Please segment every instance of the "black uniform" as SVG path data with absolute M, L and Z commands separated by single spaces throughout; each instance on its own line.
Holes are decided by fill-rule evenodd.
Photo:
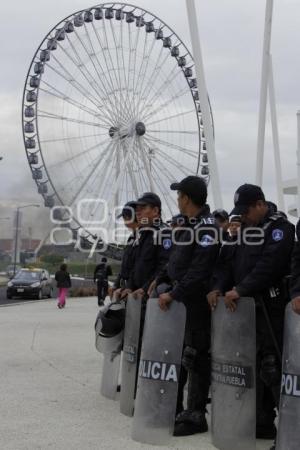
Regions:
M 101 262 L 95 267 L 94 276 L 94 282 L 97 281 L 97 287 L 98 303 L 99 307 L 103 302 L 107 294 L 108 290 L 108 277 L 112 275 L 112 271 L 111 266 L 110 266 L 103 262 Z
M 292 268 L 291 272 L 290 289 L 290 295 L 292 299 L 298 297 L 300 297 L 300 222 L 299 220 L 296 227 L 296 231 L 297 241 L 295 242 L 294 249 L 292 259 Z
M 133 245 L 136 238 L 135 232 L 129 236 L 126 246 L 124 249 L 121 266 L 121 269 L 114 284 L 115 289 L 122 288 L 127 288 L 128 280 L 129 280 L 131 271 L 133 267 L 134 262 L 133 253 Z
M 257 382 L 257 423 L 263 426 L 272 424 L 274 417 L 274 405 L 278 404 L 280 388 L 281 362 L 269 330 L 261 301 L 265 305 L 279 348 L 282 349 L 284 312 L 287 299 L 287 295 L 285 283 L 285 276 L 289 274 L 290 268 L 290 260 L 294 242 L 294 226 L 288 221 L 283 213 L 274 213 L 270 207 L 264 220 L 258 226 L 263 232 L 265 238 L 258 237 L 253 228 L 251 237 L 251 229 L 244 226 L 241 229 L 241 235 L 244 236 L 244 231 L 248 231 L 247 239 L 243 238 L 241 242 L 230 249 L 226 254 L 226 260 L 223 260 L 223 264 L 218 264 L 215 270 L 214 277 L 215 282 L 214 289 L 218 289 L 223 293 L 235 287 L 240 297 L 247 296 L 254 297 L 256 302 Z
M 200 215 L 189 220 L 183 228 L 176 231 L 176 239 L 167 268 L 159 277 L 158 282 L 169 282 L 172 286 L 171 294 L 174 300 L 185 303 L 187 313 L 185 338 L 183 356 L 183 367 L 181 371 L 177 409 L 177 413 L 182 410 L 183 390 L 187 375 L 185 368 L 189 371 L 188 406 L 187 410 L 205 412 L 210 381 L 210 362 L 209 358 L 210 338 L 210 314 L 206 298 L 215 262 L 219 252 L 219 233 L 214 218 L 210 213 L 208 205 L 205 205 Z
M 171 229 L 162 223 L 159 225 L 154 225 L 146 227 L 142 227 L 138 229 L 136 237 L 132 245 L 132 251 L 131 256 L 133 264 L 129 279 L 126 286 L 133 291 L 134 291 L 142 287 L 146 293 L 151 283 L 166 264 L 168 261 L 172 245 L 171 236 Z

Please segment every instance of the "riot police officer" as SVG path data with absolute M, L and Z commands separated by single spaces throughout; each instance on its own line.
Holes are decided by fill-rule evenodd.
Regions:
M 133 264 L 126 288 L 122 294 L 123 297 L 132 292 L 135 297 L 146 297 L 149 286 L 168 261 L 172 243 L 170 238 L 171 232 L 170 228 L 163 223 L 161 217 L 161 200 L 157 194 L 150 192 L 145 192 L 134 204 L 138 226 L 135 239 L 132 245 Z
M 173 183 L 170 188 L 178 191 L 178 204 L 180 213 L 187 217 L 186 223 L 175 231 L 176 237 L 167 267 L 160 275 L 156 281 L 157 285 L 165 281 L 171 285 L 170 290 L 159 296 L 159 304 L 162 310 L 166 310 L 171 302 L 175 300 L 185 304 L 187 313 L 185 337 L 178 397 L 177 412 L 174 435 L 181 436 L 204 432 L 208 429 L 205 415 L 210 381 L 210 362 L 209 358 L 210 338 L 210 312 L 206 300 L 210 278 L 219 250 L 219 234 L 214 218 L 210 213 L 209 207 L 206 203 L 207 195 L 207 187 L 204 179 L 196 176 L 188 176 L 179 183 Z M 182 411 L 183 389 L 186 379 L 187 372 L 189 373 L 187 409 Z
M 127 229 L 131 231 L 131 233 L 127 240 L 127 243 L 124 249 L 123 254 L 120 271 L 118 275 L 114 284 L 114 287 L 109 290 L 110 296 L 114 293 L 118 299 L 122 292 L 127 287 L 127 283 L 129 279 L 131 271 L 133 267 L 133 244 L 136 238 L 136 232 L 138 225 L 135 214 L 135 203 L 132 201 L 128 201 L 124 206 L 121 213 L 118 217 L 118 219 L 122 217 L 125 225 Z
M 285 276 L 289 274 L 290 260 L 294 242 L 294 226 L 289 222 L 284 214 L 276 211 L 266 202 L 265 197 L 260 187 L 249 184 L 244 184 L 237 189 L 234 199 L 235 207 L 231 214 L 241 215 L 242 224 L 239 241 L 226 254 L 226 258 L 221 264 L 217 264 L 214 275 L 214 288 L 207 297 L 212 309 L 216 306 L 217 298 L 220 294 L 225 294 L 225 302 L 230 311 L 234 312 L 237 303 L 242 296 L 254 297 L 256 301 L 257 367 L 257 427 L 256 432 L 258 438 L 273 439 L 277 433 L 273 422 L 275 417 L 274 406 L 278 407 L 281 375 L 281 354 L 283 335 L 283 327 L 284 311 L 287 297 L 285 282 Z
M 290 286 L 290 294 L 292 301 L 292 305 L 293 309 L 296 313 L 300 314 L 300 220 L 299 220 L 296 227 L 296 232 L 297 240 L 295 243 L 292 260 L 292 266 Z

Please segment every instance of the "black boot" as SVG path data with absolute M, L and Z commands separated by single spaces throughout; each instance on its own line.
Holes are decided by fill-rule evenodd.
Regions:
M 273 411 L 265 412 L 261 412 L 257 415 L 256 432 L 256 438 L 259 439 L 275 439 L 277 431 L 274 422 L 276 415 L 274 409 Z
M 195 411 L 185 410 L 177 415 L 175 423 L 174 431 L 173 436 L 185 436 L 192 435 L 198 433 L 203 433 L 208 431 L 208 426 L 205 415 L 205 412 L 199 411 Z

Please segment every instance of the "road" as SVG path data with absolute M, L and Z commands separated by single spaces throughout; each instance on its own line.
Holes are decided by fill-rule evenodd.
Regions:
M 10 304 L 31 301 L 34 299 L 22 299 L 18 298 L 7 300 L 6 295 L 6 287 L 1 287 L 0 285 L 0 305 Z M 93 281 L 90 279 L 84 279 L 72 278 L 72 287 L 79 287 L 84 285 L 84 286 L 88 287 L 93 285 Z M 54 288 L 54 290 L 53 297 L 56 298 L 56 288 Z

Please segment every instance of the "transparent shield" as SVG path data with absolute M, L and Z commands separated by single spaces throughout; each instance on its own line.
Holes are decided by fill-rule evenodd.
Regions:
M 255 305 L 253 298 L 242 298 L 238 301 L 236 311 L 232 314 L 225 306 L 224 299 L 220 298 L 216 309 L 212 315 L 212 384 L 211 388 L 212 394 L 212 438 L 214 446 L 221 450 L 255 450 L 256 406 L 255 371 L 256 351 Z
M 184 336 L 186 315 L 185 306 L 181 303 L 173 301 L 168 311 L 164 312 L 159 308 L 158 299 L 148 299 L 139 369 L 137 393 L 136 397 L 132 433 L 132 438 L 138 442 L 161 445 L 167 443 L 172 435 L 175 419 L 178 385 Z
M 122 331 L 117 335 L 111 338 L 107 338 L 101 337 L 98 338 L 98 347 L 103 355 L 103 366 L 100 393 L 105 397 L 114 400 L 116 399 L 117 390 L 120 367 L 122 345 L 124 332 Z
M 276 450 L 298 450 L 300 445 L 300 355 L 300 316 L 293 311 L 290 303 L 286 306 L 285 321 L 284 339 L 283 362 L 283 367 L 279 416 L 279 422 L 276 446 Z
M 139 339 L 141 315 L 141 300 L 137 300 L 130 296 L 129 295 L 126 305 L 126 311 L 124 337 L 121 381 L 120 404 L 120 412 L 128 416 L 132 416 L 134 408 L 134 398 L 137 372 Z
M 112 400 L 116 400 L 118 381 L 120 368 L 121 354 L 117 354 L 113 355 L 113 354 L 106 353 L 104 356 L 102 376 L 100 393 L 105 397 Z

